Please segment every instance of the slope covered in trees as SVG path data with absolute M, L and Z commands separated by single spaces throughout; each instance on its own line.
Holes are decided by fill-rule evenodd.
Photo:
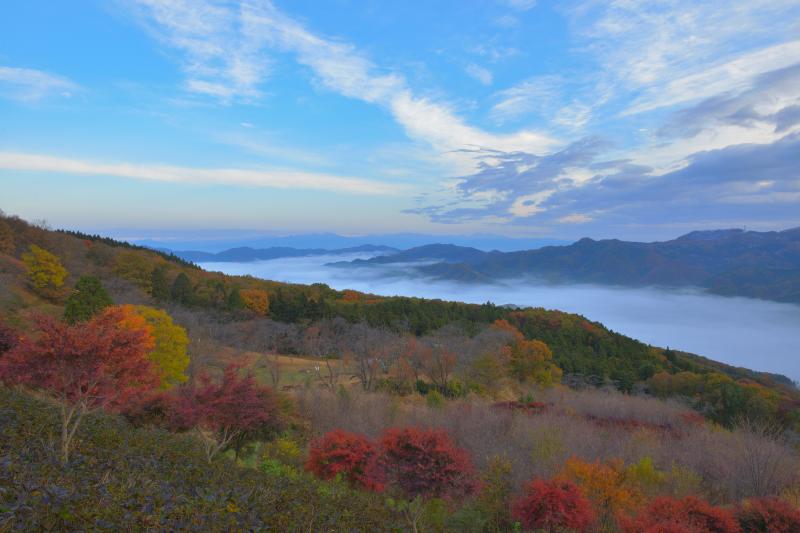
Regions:
M 0 530 L 140 530 L 402 531 L 487 532 L 565 528 L 592 533 L 615 531 L 795 531 L 800 525 L 800 458 L 798 454 L 798 392 L 783 378 L 729 367 L 688 354 L 647 346 L 573 314 L 541 309 L 516 309 L 409 298 L 389 298 L 315 285 L 292 285 L 207 272 L 171 256 L 102 239 L 50 231 L 13 218 L 1 219 L 0 232 L 7 237 L 0 264 Z M 43 270 L 61 280 L 40 290 Z M 21 260 L 37 246 L 36 261 Z

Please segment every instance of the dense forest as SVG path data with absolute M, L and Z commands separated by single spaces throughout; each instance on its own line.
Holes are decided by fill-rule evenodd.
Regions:
M 0 530 L 63 529 L 207 530 L 212 521 L 216 530 L 355 531 L 797 531 L 800 524 L 799 432 L 800 392 L 786 377 L 732 367 L 691 354 L 644 344 L 577 315 L 539 308 L 520 309 L 333 290 L 325 284 L 299 285 L 208 272 L 177 256 L 93 235 L 59 231 L 4 215 L 0 220 L 0 427 Z

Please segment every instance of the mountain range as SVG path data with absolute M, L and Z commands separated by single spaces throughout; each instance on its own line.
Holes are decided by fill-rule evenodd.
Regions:
M 800 303 L 800 227 L 782 231 L 760 232 L 733 229 L 692 232 L 672 240 L 659 242 L 628 242 L 615 239 L 599 240 L 584 238 L 568 246 L 548 246 L 533 250 L 509 252 L 494 251 L 486 252 L 473 248 L 444 244 L 428 245 L 366 259 L 330 264 L 339 268 L 394 267 L 414 276 L 471 283 L 496 282 L 509 279 L 528 278 L 554 283 L 588 283 L 627 286 L 699 287 L 721 295 L 751 297 L 786 302 Z

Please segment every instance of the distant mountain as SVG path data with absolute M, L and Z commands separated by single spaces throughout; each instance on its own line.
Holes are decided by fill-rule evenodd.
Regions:
M 319 255 L 340 255 L 356 253 L 385 253 L 400 252 L 396 248 L 376 245 L 364 245 L 355 247 L 330 250 L 326 249 L 299 249 L 287 247 L 273 247 L 265 249 L 257 249 L 249 247 L 241 247 L 229 249 L 218 253 L 199 251 L 173 251 L 174 255 L 186 260 L 197 263 L 208 262 L 246 262 L 294 257 L 303 257 Z
M 375 266 L 420 261 L 428 263 L 410 268 L 420 276 L 471 282 L 529 277 L 551 282 L 572 282 L 635 286 L 692 286 L 705 288 L 715 293 L 800 303 L 800 227 L 778 232 L 758 232 L 735 229 L 708 231 L 695 231 L 670 241 L 646 243 L 615 240 L 596 240 L 585 238 L 568 246 L 550 246 L 538 249 L 514 252 L 484 252 L 471 248 L 452 246 L 425 246 L 366 260 L 350 262 L 347 266 Z
M 204 230 L 182 231 L 119 229 L 111 231 L 102 229 L 99 233 L 147 247 L 173 250 L 192 250 L 216 253 L 230 249 L 242 247 L 265 249 L 276 247 L 287 247 L 299 249 L 336 249 L 356 247 L 364 245 L 377 244 L 403 250 L 432 244 L 443 243 L 472 247 L 482 250 L 518 251 L 539 248 L 543 246 L 570 244 L 571 240 L 544 238 L 519 238 L 488 234 L 452 235 L 436 235 L 412 233 L 372 234 L 357 236 L 345 236 L 332 233 L 322 233 L 282 236 L 270 235 L 252 230 Z M 90 233 L 99 232 L 93 229 Z

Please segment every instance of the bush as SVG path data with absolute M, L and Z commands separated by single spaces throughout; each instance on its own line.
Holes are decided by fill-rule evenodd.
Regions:
M 375 445 L 364 436 L 340 430 L 335 430 L 326 434 L 321 438 L 312 442 L 307 463 L 306 469 L 322 479 L 331 479 L 339 475 L 343 477 L 353 486 L 378 491 L 382 489 L 382 485 L 377 478 L 375 464 L 377 453 Z
M 19 392 L 0 387 L 0 531 L 302 531 L 397 532 L 396 524 L 403 519 L 386 506 L 381 496 L 351 489 L 343 484 L 319 481 L 309 475 L 286 468 L 245 469 L 224 458 L 208 465 L 200 443 L 191 435 L 176 435 L 160 429 L 135 429 L 120 418 L 99 413 L 91 414 L 79 429 L 77 438 L 81 441 L 67 469 L 52 459 L 47 436 L 59 432 L 57 408 Z
M 455 447 L 447 434 L 442 430 L 427 430 L 414 428 L 388 429 L 382 436 L 380 466 L 388 484 L 400 491 L 403 496 L 412 499 L 417 497 L 430 498 L 453 498 L 472 494 L 477 488 L 474 467 L 466 451 Z
M 583 531 L 587 530 L 595 521 L 595 514 L 589 501 L 575 484 L 568 480 L 561 479 L 551 480 L 533 480 L 526 487 L 523 495 L 516 499 L 512 506 L 512 517 L 517 520 L 527 529 L 554 531 L 570 530 Z
M 689 496 L 682 499 L 663 497 L 653 500 L 646 509 L 639 513 L 636 519 L 624 521 L 623 530 L 627 533 L 675 532 L 696 533 L 740 533 L 741 529 L 731 513 L 724 509 L 712 506 L 706 502 L 694 496 Z
M 736 517 L 744 533 L 793 533 L 800 532 L 800 511 L 785 501 L 777 498 L 760 498 L 746 501 L 736 509 Z

